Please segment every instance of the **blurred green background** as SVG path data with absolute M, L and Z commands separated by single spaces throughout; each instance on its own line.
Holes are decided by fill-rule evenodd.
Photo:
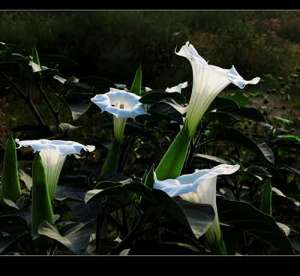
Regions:
M 37 46 L 41 56 L 41 61 L 47 63 L 47 55 L 60 55 L 75 62 L 61 65 L 61 70 L 67 74 L 82 76 L 89 75 L 96 75 L 108 78 L 113 81 L 126 83 L 134 74 L 137 67 L 141 64 L 143 68 L 145 84 L 152 87 L 159 87 L 172 85 L 191 77 L 189 65 L 184 58 L 177 57 L 174 53 L 175 49 L 180 47 L 187 41 L 191 41 L 202 56 L 212 63 L 228 69 L 233 63 L 241 75 L 246 78 L 251 78 L 256 75 L 269 74 L 286 76 L 299 65 L 300 35 L 300 12 L 294 11 L 167 11 L 24 11 L 18 12 L 2 11 L 0 15 L 0 26 L 1 40 L 7 43 L 13 43 L 27 47 Z M 178 71 L 179 66 L 184 69 Z

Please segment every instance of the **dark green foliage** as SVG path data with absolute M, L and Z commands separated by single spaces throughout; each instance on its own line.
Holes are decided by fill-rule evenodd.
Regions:
M 182 12 L 168 11 L 152 12 L 138 11 L 126 12 L 42 12 L 1 12 L 0 29 L 5 45 L 0 44 L 0 87 L 8 106 L 2 105 L 9 118 L 9 126 L 19 139 L 64 139 L 97 146 L 95 152 L 77 157 L 69 156 L 64 164 L 58 188 L 52 204 L 49 199 L 44 169 L 38 156 L 34 159 L 29 149 L 19 151 L 20 181 L 25 184 L 21 195 L 14 141 L 9 137 L 10 150 L 4 149 L 4 173 L 1 179 L 4 199 L 0 208 L 0 254 L 7 254 L 143 254 L 213 254 L 217 251 L 207 244 L 204 235 L 215 217 L 213 206 L 188 203 L 179 198 L 171 198 L 161 191 L 153 189 L 155 176 L 159 179 L 172 178 L 204 168 L 210 168 L 220 163 L 239 164 L 241 169 L 233 175 L 218 177 L 217 188 L 218 195 L 217 203 L 224 243 L 228 254 L 256 255 L 267 254 L 299 254 L 300 147 L 298 112 L 288 112 L 290 107 L 298 108 L 299 76 L 296 39 L 292 32 L 297 32 L 297 15 L 287 12 Z M 190 65 L 173 54 L 188 39 L 209 62 L 228 69 L 233 63 L 246 80 L 258 75 L 263 80 L 255 87 L 239 91 L 230 86 L 216 98 L 204 116 L 193 139 L 189 139 L 184 124 L 186 108 L 192 88 Z M 148 114 L 127 120 L 123 144 L 113 142 L 112 121 L 111 115 L 101 112 L 90 100 L 95 94 L 107 93 L 110 87 L 117 87 L 120 83 L 126 85 L 127 90 L 139 94 Z M 34 74 L 28 64 L 30 57 L 50 69 Z M 166 93 L 165 89 L 187 80 L 190 85 L 180 93 Z M 67 79 L 64 83 L 52 79 L 55 74 Z M 172 142 L 174 148 L 161 160 Z M 151 92 L 145 92 L 145 86 L 153 88 Z M 272 111 L 272 99 L 278 103 Z M 171 162 L 179 157 L 180 162 Z

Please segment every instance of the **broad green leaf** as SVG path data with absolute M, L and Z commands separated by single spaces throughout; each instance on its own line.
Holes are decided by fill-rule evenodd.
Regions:
M 245 106 L 251 103 L 251 102 L 248 97 L 239 91 L 238 92 L 231 96 L 224 96 L 224 98 L 230 99 L 232 100 L 241 107 Z
M 71 113 L 72 118 L 74 121 L 76 120 L 82 115 L 88 111 L 92 104 L 90 100 L 94 94 L 94 93 L 83 92 L 79 90 L 78 92 L 73 90 L 76 90 L 74 89 L 70 89 L 65 97 L 60 99 L 69 109 Z
M 135 74 L 135 76 L 132 84 L 130 90 L 130 92 L 134 93 L 138 95 L 141 95 L 142 87 L 142 72 L 141 65 L 137 70 Z
M 35 238 L 38 234 L 38 230 L 39 226 L 42 222 L 46 221 L 51 224 L 52 224 L 54 220 L 54 216 L 51 202 L 46 181 L 46 177 L 44 168 L 41 159 L 38 154 L 33 161 L 32 170 L 33 178 L 32 176 L 33 181 L 32 192 L 32 236 Z
M 161 180 L 178 177 L 181 173 L 187 157 L 191 139 L 189 136 L 188 129 L 184 126 L 177 135 L 162 158 L 160 162 L 155 171 L 157 179 Z
M 145 186 L 151 189 L 152 189 L 155 181 L 154 169 L 154 165 L 152 165 L 150 169 L 146 175 L 145 178 L 143 182 Z
M 245 172 L 248 174 L 258 177 L 262 179 L 263 178 L 271 178 L 272 176 L 272 175 L 265 167 L 256 165 L 250 165 L 250 166 L 244 169 L 244 173 Z
M 18 211 L 18 215 L 8 215 L 8 214 L 0 216 L 0 254 L 4 253 L 11 245 L 28 233 L 26 221 L 20 216 Z M 15 251 L 15 248 L 11 248 L 11 252 Z
M 270 181 L 266 181 L 266 182 L 264 185 L 261 197 L 260 208 L 263 212 L 271 216 L 272 216 L 272 186 Z
M 246 136 L 239 131 L 233 128 L 226 128 L 221 131 L 217 131 L 217 138 L 221 139 L 240 146 L 243 146 L 262 156 L 265 160 L 273 164 L 275 163 L 275 159 L 274 154 L 271 148 L 265 143 L 258 143 L 252 139 Z
M 2 199 L 4 203 L 8 206 L 17 210 L 18 210 L 20 209 L 18 205 L 13 201 L 9 199 L 4 198 Z
M 215 217 L 215 214 L 213 209 L 211 205 L 199 204 L 197 204 L 189 202 L 182 200 L 178 201 L 178 203 L 182 208 L 187 218 L 195 236 L 198 238 L 202 236 L 207 230 L 213 221 Z
M 23 171 L 24 170 L 19 170 L 19 176 L 21 181 L 24 182 L 25 185 L 28 191 L 30 191 L 32 187 L 32 180 L 31 176 L 30 176 Z
M 239 230 L 251 234 L 255 238 L 263 242 L 271 247 L 276 253 L 285 254 L 292 254 L 292 248 L 290 243 L 284 232 L 278 226 L 275 221 L 272 217 L 262 212 L 248 203 L 239 201 L 226 200 L 218 196 L 217 201 L 220 221 L 233 227 Z
M 280 135 L 276 137 L 276 141 L 277 139 L 279 140 L 292 142 L 296 142 L 300 143 L 300 137 L 295 135 Z
M 6 249 L 10 246 L 15 242 L 20 239 L 25 235 L 27 234 L 27 231 L 23 231 L 19 233 L 9 233 L 8 236 L 2 237 L 1 236 L 0 243 L 0 254 L 4 253 Z
M 40 61 L 37 49 L 36 48 L 35 46 L 32 50 L 32 56 L 33 60 L 32 61 L 37 64 L 40 65 L 41 65 L 40 62 Z
M 223 164 L 231 164 L 230 162 L 224 159 L 218 157 L 205 154 L 201 154 L 197 153 L 198 154 L 194 154 L 193 157 L 196 158 L 201 158 L 212 161 Z
M 154 118 L 155 120 L 160 119 L 165 119 L 171 121 L 175 121 L 181 124 L 183 123 L 182 115 L 180 111 L 182 111 L 183 110 L 179 110 L 183 107 L 176 108 L 172 104 L 165 102 L 159 102 L 150 106 L 149 110 L 148 108 L 148 113 L 151 114 L 150 120 Z
M 101 174 L 102 176 L 109 175 L 116 173 L 118 169 L 120 156 L 121 152 L 121 145 L 118 141 L 114 140 L 109 150 L 103 165 L 102 167 Z
M 159 210 L 170 218 L 176 221 L 187 230 L 189 234 L 193 235 L 193 232 L 188 220 L 184 212 L 182 206 L 181 208 L 174 199 L 168 196 L 165 192 L 158 190 L 152 190 L 152 194 L 153 198 L 152 204 L 156 204 L 158 209 Z
M 15 142 L 12 136 L 10 136 L 7 141 L 6 144 L 4 156 L 3 168 L 2 181 L 2 197 L 14 201 L 15 203 L 20 196 L 21 194 L 20 179 L 19 181 L 18 166 L 17 159 L 16 146 Z
M 84 199 L 85 203 L 89 202 L 90 200 L 106 196 L 111 196 L 116 197 L 119 195 L 128 197 L 133 194 L 136 194 L 141 195 L 148 199 L 152 198 L 151 191 L 151 190 L 141 183 L 132 183 L 128 184 L 121 184 L 115 187 L 111 187 L 106 189 L 94 189 L 87 192 Z
M 55 226 L 45 221 L 39 226 L 38 233 L 49 238 L 57 241 L 62 244 L 75 254 L 84 254 L 88 245 L 91 233 L 92 233 L 92 226 L 91 222 L 83 223 L 79 223 L 70 229 L 69 229 L 62 235 Z
M 59 242 L 67 247 L 71 247 L 71 243 L 69 239 L 61 235 L 56 227 L 48 222 L 46 221 L 44 221 L 39 225 L 38 230 L 38 234 L 41 235 L 46 236 Z
M 229 98 L 227 98 L 223 96 L 219 96 L 217 97 L 216 97 L 210 106 L 209 109 L 210 110 L 216 109 L 224 111 L 230 111 L 237 110 L 239 109 L 239 105 L 233 100 Z
M 274 116 L 273 118 L 280 122 L 284 124 L 291 125 L 294 123 L 293 121 L 279 116 Z

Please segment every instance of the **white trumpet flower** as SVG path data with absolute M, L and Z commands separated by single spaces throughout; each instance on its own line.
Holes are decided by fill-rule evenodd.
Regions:
M 105 111 L 111 113 L 114 117 L 114 134 L 116 139 L 120 142 L 124 139 L 123 138 L 126 121 L 129 118 L 135 118 L 136 116 L 146 114 L 142 103 L 139 101 L 141 97 L 133 93 L 128 92 L 124 90 L 115 89 L 110 87 L 110 91 L 104 94 L 99 94 L 90 99 L 91 101 L 97 105 L 103 113 Z
M 209 65 L 205 59 L 201 57 L 193 46 L 193 45 L 188 42 L 175 54 L 187 58 L 191 63 L 193 74 L 193 84 L 192 93 L 189 104 L 186 118 L 190 136 L 193 136 L 200 121 L 203 115 L 217 95 L 226 87 L 231 83 L 232 83 L 242 89 L 248 84 L 257 84 L 260 80 L 259 76 L 251 80 L 247 81 L 242 78 L 233 65 L 231 69 L 224 69 L 213 65 Z
M 18 148 L 24 147 L 28 147 L 32 148 L 33 152 L 39 152 L 45 170 L 46 176 L 46 181 L 48 186 L 50 198 L 53 199 L 56 189 L 60 174 L 65 160 L 67 155 L 80 155 L 84 151 L 91 152 L 95 150 L 95 146 L 87 145 L 83 145 L 79 143 L 71 141 L 55 140 L 39 139 L 41 140 L 25 140 L 21 141 L 17 138 L 16 141 Z
M 216 191 L 217 177 L 220 175 L 229 175 L 234 173 L 239 170 L 240 166 L 238 165 L 232 165 L 222 164 L 217 166 L 216 166 L 211 169 L 195 170 L 195 172 L 191 174 L 182 175 L 174 179 L 159 180 L 155 180 L 154 188 L 161 190 L 167 193 L 170 197 L 174 197 L 178 196 L 185 200 L 193 203 L 204 204 L 208 204 L 212 206 L 214 210 L 215 214 L 215 219 L 213 223 L 206 233 L 207 240 L 212 244 L 221 240 L 221 233 L 219 223 L 218 213 L 216 201 Z

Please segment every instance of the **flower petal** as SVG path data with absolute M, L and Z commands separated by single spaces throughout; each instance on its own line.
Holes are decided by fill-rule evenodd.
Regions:
M 177 55 L 185 57 L 191 61 L 199 62 L 200 64 L 204 65 L 208 65 L 207 61 L 199 55 L 197 51 L 192 44 L 189 43 L 191 42 L 185 42 L 187 43 L 183 46 L 181 48 L 177 53 L 175 50 L 175 52 Z
M 181 92 L 181 90 L 187 87 L 188 86 L 188 82 L 186 82 L 188 81 L 184 82 L 170 88 L 167 88 L 165 91 L 169 93 L 174 92 L 182 93 Z
M 253 79 L 248 81 L 243 79 L 239 74 L 233 65 L 232 67 L 228 72 L 228 78 L 230 81 L 241 89 L 242 89 L 248 84 L 257 84 L 260 80 L 260 78 L 258 77 L 253 78 Z
M 154 186 L 155 189 L 158 189 L 163 191 L 167 193 L 170 197 L 174 197 L 179 196 L 179 195 L 188 193 L 192 191 L 193 192 L 195 191 L 193 185 L 191 184 L 185 185 L 181 185 L 179 181 L 176 179 L 169 179 L 160 181 L 159 180 L 155 181 Z
M 142 103 L 139 101 L 141 97 L 135 94 L 126 91 L 113 88 L 110 88 L 110 92 L 101 95 L 97 95 L 90 100 L 95 103 L 103 112 L 105 111 L 110 113 L 117 118 L 134 118 L 139 115 L 147 114 L 144 109 Z
M 35 140 L 25 140 L 21 141 L 18 139 L 16 139 L 16 143 L 21 147 L 30 147 L 32 148 L 34 152 L 39 152 L 43 150 L 51 150 L 59 152 L 62 155 L 81 154 L 82 150 L 87 151 L 91 151 L 95 150 L 95 146 L 86 146 L 81 144 L 77 142 L 60 140 L 49 140 L 45 139 Z

